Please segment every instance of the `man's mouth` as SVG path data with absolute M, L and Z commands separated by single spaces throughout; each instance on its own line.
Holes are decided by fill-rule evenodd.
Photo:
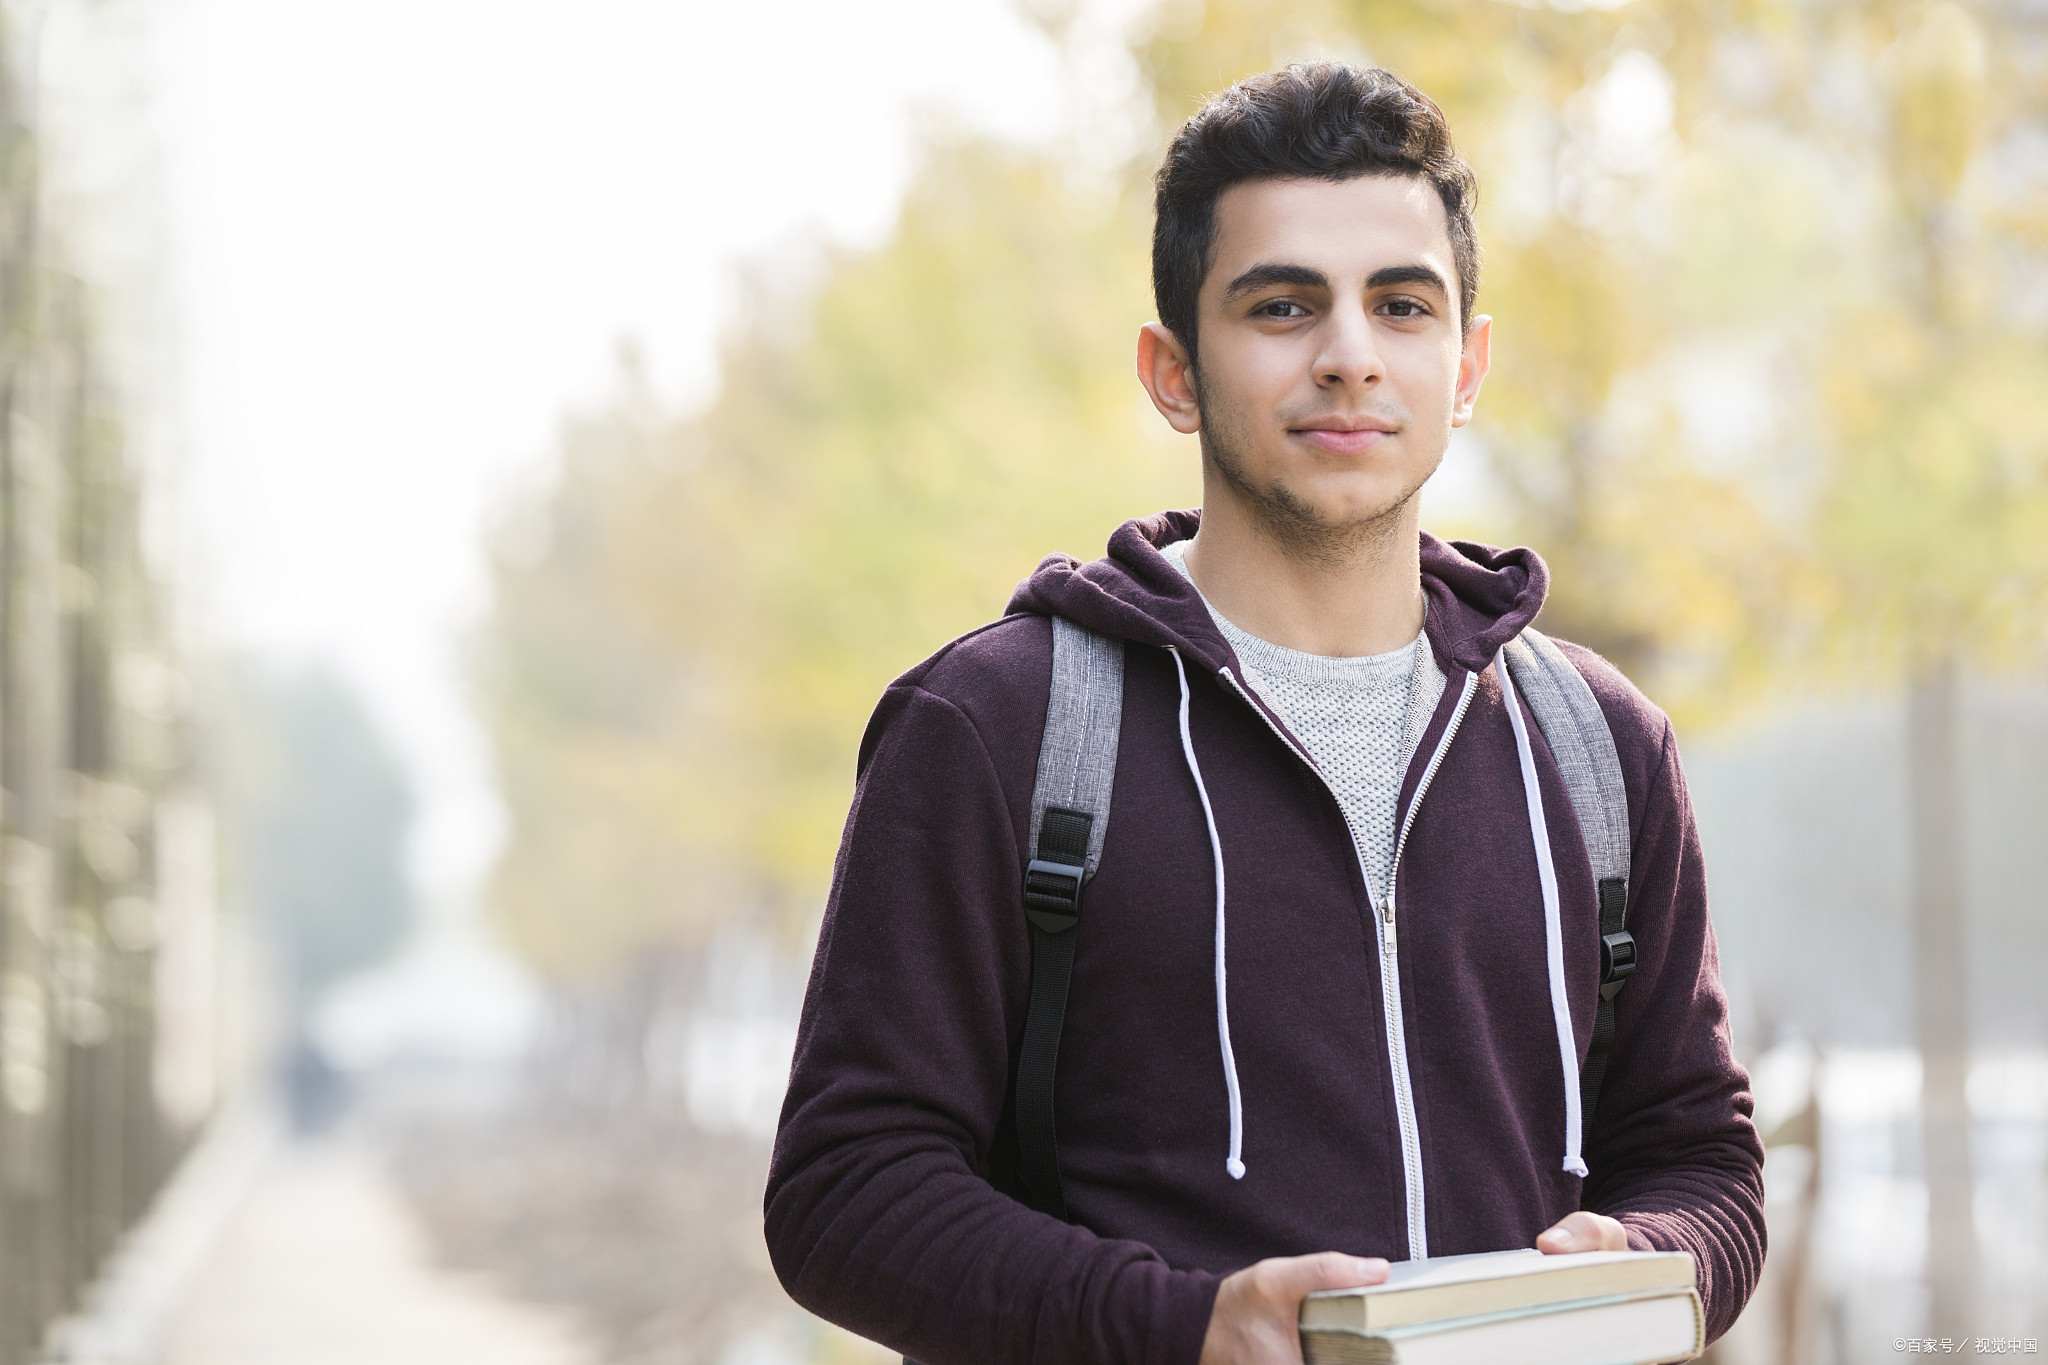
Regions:
M 1394 434 L 1395 429 L 1391 423 L 1368 418 L 1353 421 L 1333 419 L 1290 429 L 1290 434 L 1327 453 L 1341 455 L 1354 455 L 1371 449 Z

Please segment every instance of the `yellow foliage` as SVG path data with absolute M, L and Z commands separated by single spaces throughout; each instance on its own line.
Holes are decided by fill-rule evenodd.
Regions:
M 562 482 L 539 511 L 550 531 L 540 555 L 500 554 L 500 608 L 480 668 L 516 829 L 493 898 L 507 937 L 546 968 L 571 979 L 604 972 L 643 947 L 694 939 L 737 909 L 750 908 L 795 931 L 820 904 L 867 712 L 890 679 L 952 637 L 998 615 L 1017 582 L 1053 549 L 1093 557 L 1125 516 L 1198 499 L 1193 448 L 1167 442 L 1142 408 L 1130 361 L 1137 326 L 1150 317 L 1142 204 L 1075 222 L 1053 165 L 982 141 L 933 152 L 885 248 L 834 262 L 798 339 L 745 329 L 725 355 L 723 392 L 702 418 L 640 430 L 616 418 L 568 430 Z
M 1986 60 L 1983 35 L 1973 16 L 1959 4 L 1938 2 L 1921 10 L 1906 20 L 1894 45 L 1882 55 L 1892 110 L 1890 149 L 1894 179 L 1910 204 L 1922 212 L 1952 198 L 1981 143 L 1987 111 Z

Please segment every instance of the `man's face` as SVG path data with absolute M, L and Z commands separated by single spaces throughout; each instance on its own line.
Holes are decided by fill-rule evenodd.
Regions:
M 1179 421 L 1160 386 L 1147 383 L 1174 426 L 1201 432 L 1204 449 L 1230 488 L 1264 521 L 1318 540 L 1385 521 L 1403 508 L 1440 463 L 1452 428 L 1468 422 L 1487 363 L 1488 321 L 1477 318 L 1469 335 L 1461 335 L 1457 279 L 1443 205 L 1431 186 L 1420 179 L 1371 177 L 1342 182 L 1283 180 L 1246 183 L 1227 190 L 1218 201 L 1212 261 L 1199 298 L 1199 380 Z

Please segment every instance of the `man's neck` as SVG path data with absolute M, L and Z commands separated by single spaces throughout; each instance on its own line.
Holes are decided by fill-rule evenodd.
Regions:
M 1421 628 L 1424 612 L 1419 563 L 1419 495 L 1411 499 L 1384 523 L 1336 555 L 1303 556 L 1283 543 L 1231 491 L 1208 484 L 1201 525 L 1186 558 L 1190 576 L 1212 606 L 1228 620 L 1258 638 L 1295 650 L 1331 657 L 1357 657 L 1391 652 L 1412 642 Z

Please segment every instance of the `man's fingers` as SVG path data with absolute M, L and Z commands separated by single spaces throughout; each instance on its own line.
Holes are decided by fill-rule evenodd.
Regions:
M 1219 1287 L 1201 1352 L 1201 1365 L 1248 1365 L 1252 1362 L 1299 1364 L 1301 1358 L 1296 1325 L 1304 1295 L 1320 1290 L 1360 1287 L 1384 1282 L 1390 1273 L 1387 1260 L 1327 1252 L 1307 1256 L 1266 1259 L 1225 1278 Z
M 1320 1290 L 1360 1287 L 1382 1283 L 1390 1272 L 1389 1262 L 1382 1258 L 1363 1258 L 1335 1252 L 1326 1252 L 1306 1256 L 1274 1259 L 1264 1263 L 1273 1273 L 1272 1289 L 1279 1295 L 1298 1301 L 1302 1295 Z
M 1627 1248 L 1626 1232 L 1617 1220 L 1585 1211 L 1578 1211 L 1569 1215 L 1537 1237 L 1536 1248 L 1547 1254 L 1561 1254 L 1602 1250 L 1622 1250 Z

